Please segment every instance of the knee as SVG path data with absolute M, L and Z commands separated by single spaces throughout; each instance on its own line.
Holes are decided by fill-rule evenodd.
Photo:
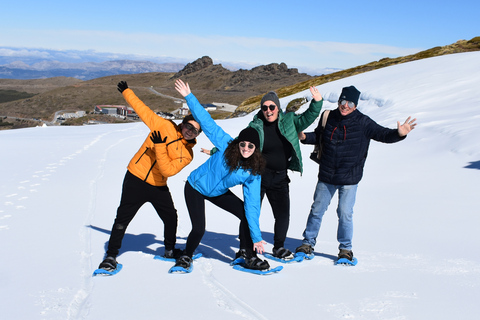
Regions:
M 117 230 L 125 230 L 127 226 L 128 225 L 121 224 L 119 223 L 115 223 L 114 225 L 114 229 Z

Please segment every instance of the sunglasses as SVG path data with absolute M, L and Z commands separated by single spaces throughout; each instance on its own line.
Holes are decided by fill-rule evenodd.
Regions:
M 247 144 L 247 143 L 242 141 L 242 142 L 239 143 L 239 145 L 241 148 L 245 148 L 245 147 Z M 248 147 L 250 149 L 254 149 L 255 147 L 256 146 L 252 143 L 248 143 Z
M 277 106 L 273 104 L 268 106 L 266 105 L 262 105 L 261 107 L 262 111 L 267 111 L 269 108 L 271 112 L 272 111 L 275 110 L 276 107 Z
M 354 108 L 355 106 L 355 104 L 353 102 L 345 100 L 341 100 L 340 103 L 342 106 L 346 105 L 350 108 Z
M 197 135 L 199 134 L 199 130 L 192 125 L 192 124 L 188 122 L 184 124 L 186 129 L 191 132 Z

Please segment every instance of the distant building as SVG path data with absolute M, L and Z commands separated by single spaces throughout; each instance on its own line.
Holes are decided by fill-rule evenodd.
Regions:
M 218 107 L 216 105 L 212 104 L 201 104 L 206 110 L 210 112 L 211 111 L 216 111 Z M 184 115 L 188 114 L 189 110 L 187 103 L 183 103 L 182 107 L 179 110 L 180 114 Z
M 165 119 L 169 119 L 172 120 L 176 118 L 172 113 L 162 112 L 157 112 L 156 114 Z
M 111 115 L 128 116 L 136 116 L 135 112 L 132 107 L 121 105 L 96 105 L 94 111 L 95 113 L 99 113 Z
M 86 115 L 86 112 L 84 111 L 79 111 L 75 112 L 66 112 L 58 114 L 56 120 L 57 121 L 61 123 L 63 123 L 65 120 L 74 118 L 78 118 L 82 117 Z
M 215 111 L 217 110 L 217 106 L 213 104 L 202 104 L 203 107 L 208 111 Z
M 60 115 L 65 119 L 74 118 L 77 118 L 85 116 L 85 111 L 78 111 L 76 112 L 66 112 Z

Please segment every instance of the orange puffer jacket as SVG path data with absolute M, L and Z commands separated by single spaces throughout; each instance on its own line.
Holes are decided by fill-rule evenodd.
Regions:
M 196 144 L 196 140 L 192 142 L 186 141 L 182 135 L 181 128 L 172 121 L 160 117 L 147 106 L 135 95 L 131 89 L 127 89 L 123 91 L 123 95 L 128 104 L 132 107 L 141 119 L 149 128 L 150 132 L 140 148 L 128 165 L 128 169 L 132 174 L 153 186 L 165 186 L 167 182 L 167 178 L 176 174 L 191 162 L 193 158 L 193 152 L 192 148 Z M 150 138 L 152 131 L 159 131 L 163 140 L 167 136 L 166 143 L 160 143 L 154 144 Z

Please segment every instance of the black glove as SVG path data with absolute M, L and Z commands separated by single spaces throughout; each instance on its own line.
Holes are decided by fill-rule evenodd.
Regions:
M 128 88 L 127 82 L 125 81 L 121 81 L 117 84 L 117 88 L 121 94 L 122 92 Z
M 163 143 L 165 143 L 167 138 L 166 135 L 163 141 L 159 131 L 153 131 L 150 138 L 154 144 Z

